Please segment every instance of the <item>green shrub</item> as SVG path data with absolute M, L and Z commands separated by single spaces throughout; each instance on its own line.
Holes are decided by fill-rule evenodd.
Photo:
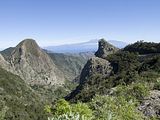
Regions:
M 44 110 L 46 113 L 51 113 L 51 106 L 49 105 L 45 105 Z
M 90 103 L 91 108 L 94 110 L 94 116 L 95 116 L 94 120 L 143 120 L 143 116 L 137 109 L 134 102 L 130 101 L 126 101 L 124 97 L 119 97 L 103 96 L 96 96 Z
M 72 113 L 68 113 L 66 114 L 59 115 L 57 116 L 58 115 L 51 117 L 53 118 L 48 118 L 48 120 L 91 120 L 87 118 L 78 114 Z
M 127 46 L 123 49 L 124 51 L 137 52 L 140 54 L 147 54 L 156 53 L 160 53 L 160 48 L 159 50 L 160 46 L 160 43 L 146 42 L 145 43 L 142 39 L 141 41 L 138 41 L 133 44 L 131 44 Z
M 89 119 L 90 118 L 92 117 L 92 110 L 89 108 L 87 104 L 83 103 L 79 103 L 75 104 L 72 104 L 72 109 L 73 113 L 77 113 L 81 116 L 84 116 Z
M 92 118 L 92 111 L 88 106 L 87 104 L 83 103 L 71 104 L 63 99 L 61 99 L 57 101 L 53 109 L 53 111 L 50 107 L 45 107 L 48 108 L 44 110 L 51 112 L 50 111 L 52 110 L 53 115 L 54 116 L 48 119 L 52 120 L 91 120 Z
M 154 85 L 154 89 L 159 90 L 160 90 L 160 78 L 158 78 Z
M 149 88 L 147 84 L 143 83 L 133 83 L 133 84 L 125 86 L 119 85 L 121 86 L 116 87 L 116 92 L 115 90 L 114 96 L 123 96 L 127 101 L 134 100 L 134 101 L 137 100 L 139 101 L 145 99 L 143 98 L 149 94 Z
M 2 108 L 0 112 L 0 120 L 5 120 L 5 115 L 9 108 L 6 106 Z
M 54 111 L 53 110 L 55 116 L 56 115 L 60 115 L 68 113 L 72 112 L 71 111 L 71 107 L 69 103 L 70 102 L 68 102 L 63 99 L 59 99 L 61 100 L 58 100 L 55 107 L 56 107 Z

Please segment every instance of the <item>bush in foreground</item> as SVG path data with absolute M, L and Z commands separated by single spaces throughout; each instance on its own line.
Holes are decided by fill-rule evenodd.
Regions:
M 134 102 L 132 101 L 126 101 L 124 97 L 120 97 L 104 96 L 96 96 L 92 101 L 90 104 L 91 108 L 94 110 L 94 114 L 95 118 L 94 120 L 143 120 L 144 116 L 138 111 Z
M 49 112 L 51 112 L 53 116 L 47 119 L 52 120 L 91 120 L 93 115 L 92 114 L 93 112 L 92 111 L 87 104 L 83 103 L 71 104 L 63 99 L 59 99 L 61 100 L 58 100 L 52 110 L 51 109 L 50 107 L 47 107 L 46 111 Z

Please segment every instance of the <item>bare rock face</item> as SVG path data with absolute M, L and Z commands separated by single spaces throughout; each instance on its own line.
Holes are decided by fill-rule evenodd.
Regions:
M 118 48 L 117 48 L 109 43 L 103 39 L 100 39 L 99 41 L 99 45 L 98 50 L 95 54 L 95 56 L 102 58 L 106 58 L 107 56 L 107 55 L 115 53 L 117 50 L 118 52 Z
M 64 77 L 60 70 L 56 67 L 52 60 L 37 44 L 34 40 L 30 39 L 26 39 L 17 45 L 13 52 L 11 54 L 10 59 L 10 63 L 12 67 L 17 73 L 20 77 L 26 81 L 26 83 L 33 85 L 37 84 L 40 85 L 46 85 L 63 84 L 64 82 Z
M 144 114 L 145 115 L 151 117 L 155 116 L 159 118 L 160 120 L 160 91 L 156 90 L 152 91 L 151 91 L 149 96 L 145 98 L 145 99 L 141 104 L 139 107 L 139 110 L 143 112 Z

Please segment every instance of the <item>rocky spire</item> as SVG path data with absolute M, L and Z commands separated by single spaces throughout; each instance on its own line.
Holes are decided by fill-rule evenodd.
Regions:
M 95 54 L 95 56 L 102 58 L 108 57 L 106 56 L 113 53 L 114 53 L 119 49 L 109 43 L 103 39 L 100 39 L 99 41 L 99 45 L 98 50 Z

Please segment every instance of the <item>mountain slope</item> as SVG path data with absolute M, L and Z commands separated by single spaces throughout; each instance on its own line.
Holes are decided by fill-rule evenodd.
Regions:
M 39 95 L 34 92 L 20 77 L 9 72 L 8 72 L 0 67 L 0 104 L 1 108 L 0 109 L 7 108 L 6 114 L 5 116 L 6 120 L 42 120 L 46 119 L 46 117 L 43 111 L 44 103 Z
M 48 53 L 49 55 L 52 59 L 55 64 L 63 73 L 66 79 L 66 80 L 73 81 L 77 77 L 79 76 L 82 69 L 86 63 L 88 59 L 93 55 L 91 54 L 92 55 L 88 54 L 86 56 L 85 52 L 84 54 L 80 53 L 82 54 L 71 54 L 55 53 Z

